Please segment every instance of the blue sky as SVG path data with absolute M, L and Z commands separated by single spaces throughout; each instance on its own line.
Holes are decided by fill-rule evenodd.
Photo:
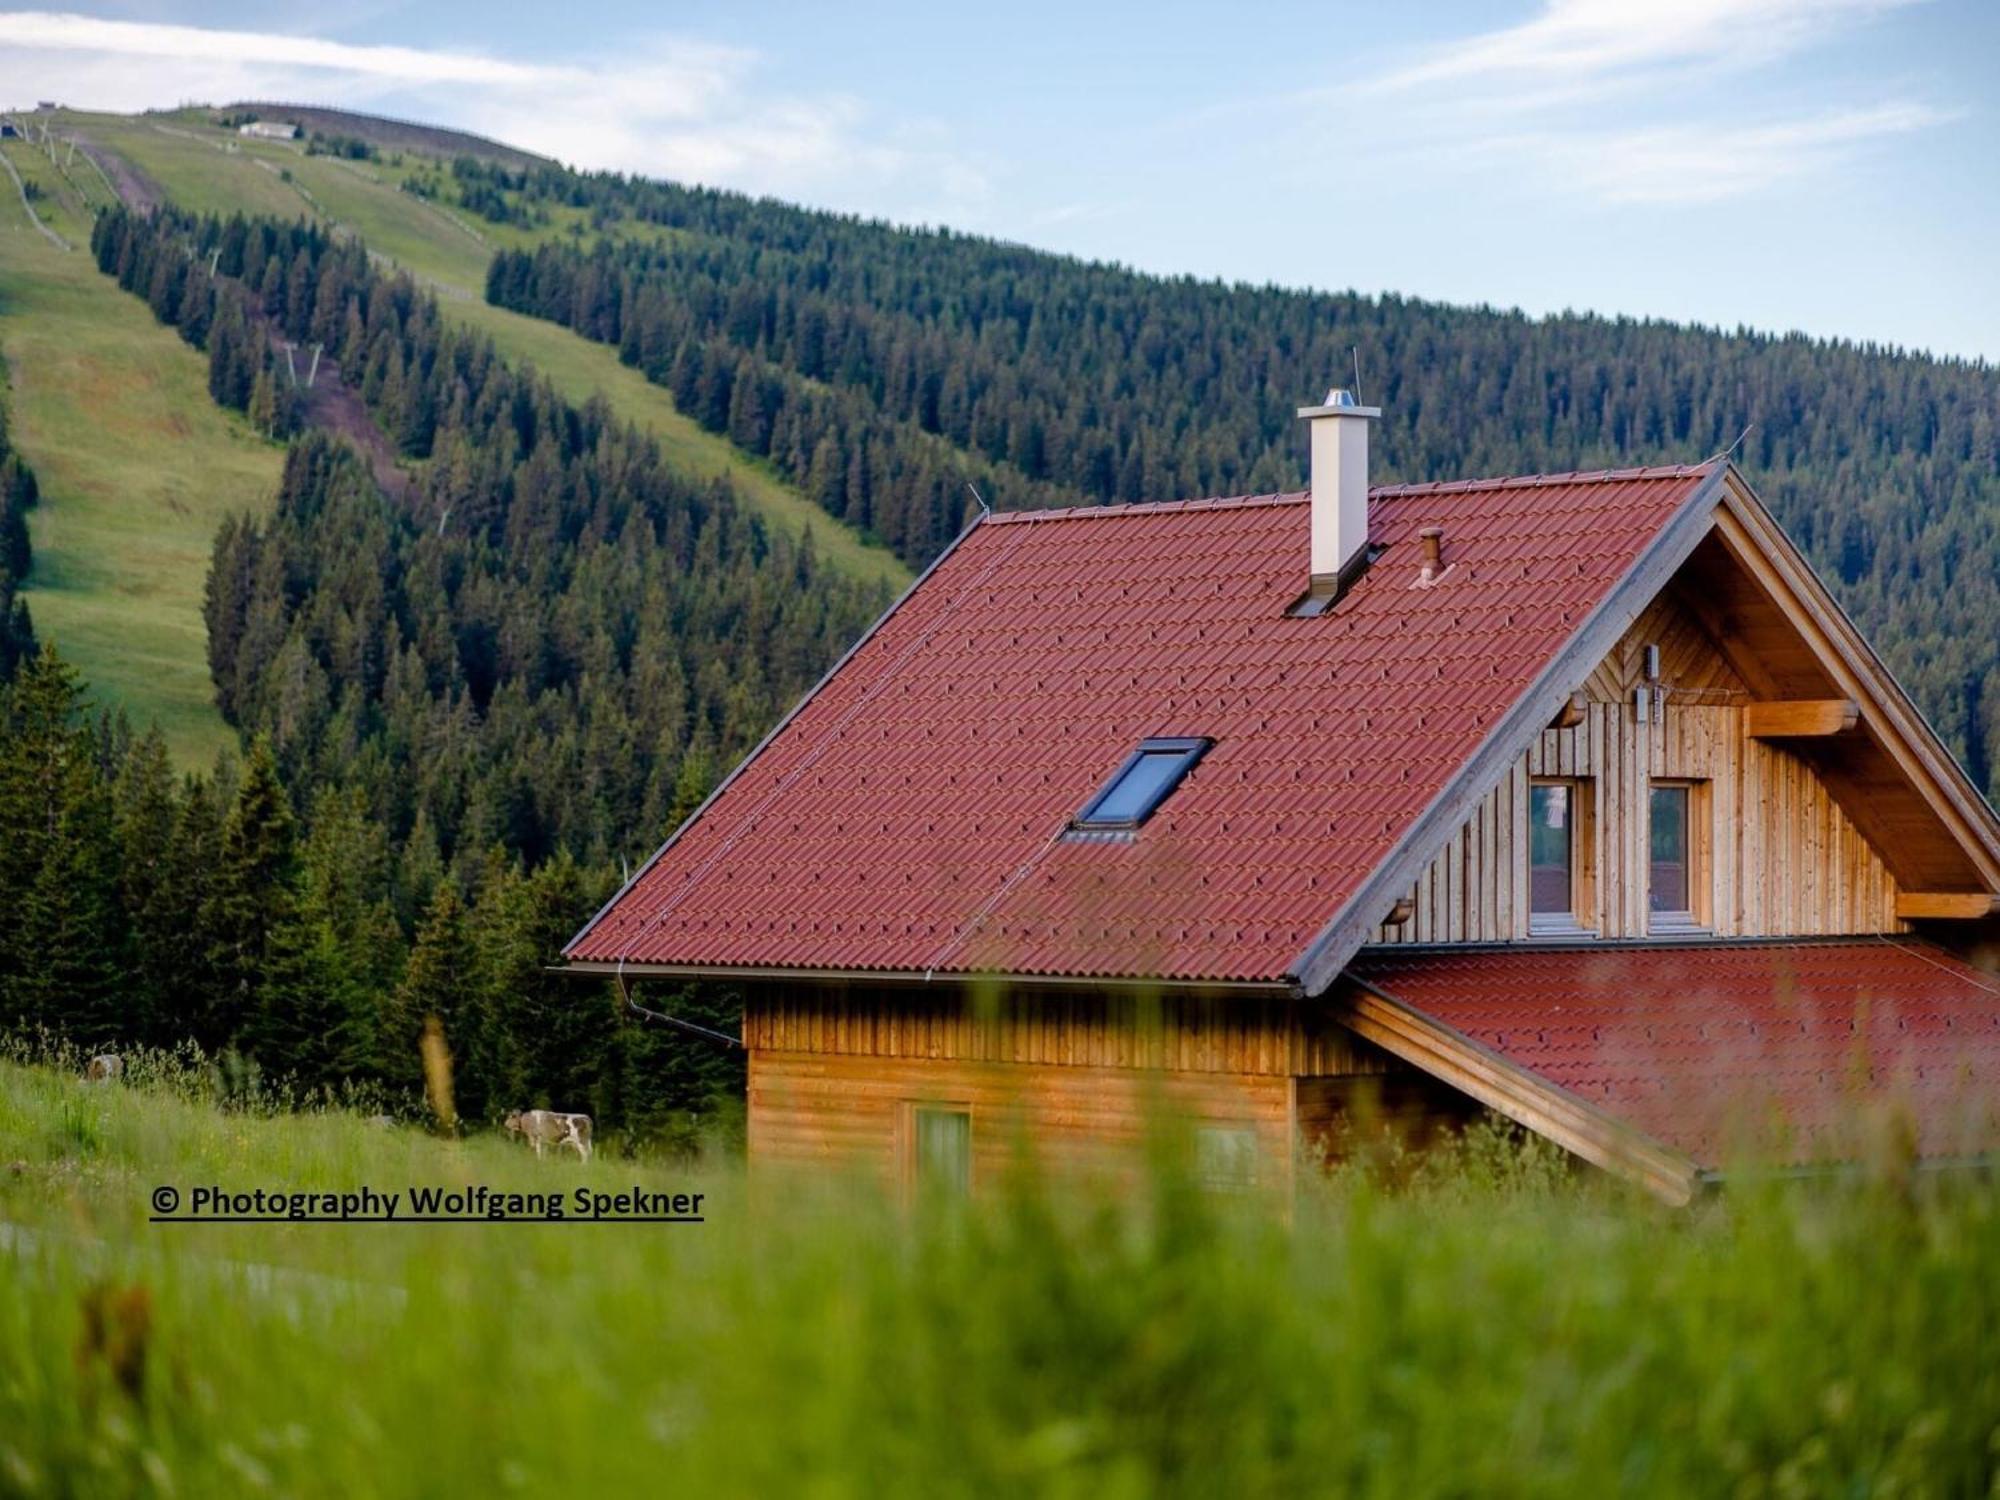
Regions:
M 2000 164 L 1990 78 L 2000 58 L 2000 7 L 1987 0 L 1516 0 L 1512 3 L 1145 5 L 539 4 L 332 0 L 310 7 L 152 2 L 50 12 L 0 11 L 0 102 L 54 96 L 76 105 L 123 109 L 258 96 L 307 99 L 465 126 L 575 162 L 726 185 L 898 220 L 947 224 L 1155 271 L 1519 306 L 1536 313 L 1570 308 L 1842 336 L 2000 360 Z

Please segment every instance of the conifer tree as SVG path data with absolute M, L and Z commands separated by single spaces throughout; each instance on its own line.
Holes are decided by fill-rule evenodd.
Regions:
M 464 906 L 455 886 L 448 881 L 439 886 L 419 928 L 403 978 L 386 998 L 377 1032 L 377 1072 L 393 1086 L 414 1094 L 423 1090 L 424 1078 L 420 1044 L 426 1025 L 433 1017 L 439 1023 L 452 1059 L 452 1085 L 460 1118 L 478 1122 L 488 1113 L 496 1069 L 495 1040 L 491 1033 L 477 950 L 471 941 Z
M 9 894 L 10 920 L 0 924 L 0 1027 L 47 1027 L 91 1046 L 128 1035 L 122 1001 L 123 938 L 115 877 L 118 863 L 111 795 L 101 775 L 76 673 L 47 645 L 23 669 L 0 702 L 0 888 Z
M 265 992 L 283 996 L 301 982 L 296 902 L 296 825 L 268 739 L 254 742 L 222 834 L 215 898 L 217 1009 L 207 1022 L 205 1044 L 213 1048 L 242 1044 L 252 1023 L 265 1011 Z M 265 1064 L 282 1068 L 275 1058 Z
M 124 760 L 114 787 L 120 907 L 127 927 L 133 966 L 126 1010 L 132 1021 L 128 1036 L 170 1044 L 181 1035 L 172 1022 L 173 993 L 176 987 L 174 953 L 187 921 L 185 908 L 188 892 L 177 885 L 174 848 L 181 807 L 166 741 L 156 725 L 136 741 Z
M 528 876 L 510 866 L 484 890 L 471 918 L 474 938 L 483 966 L 495 1033 L 496 1085 L 507 1088 L 506 1098 L 541 1107 L 603 1113 L 606 1075 L 616 1043 L 617 1014 L 608 992 L 549 972 L 577 927 L 577 913 L 600 903 L 604 895 L 567 854 L 560 854 Z

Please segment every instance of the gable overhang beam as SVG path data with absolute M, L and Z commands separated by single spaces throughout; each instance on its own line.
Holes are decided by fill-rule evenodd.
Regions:
M 1694 1198 L 1706 1175 L 1697 1161 L 1639 1131 L 1615 1115 L 1555 1085 L 1380 988 L 1350 976 L 1332 1015 L 1358 1036 L 1575 1155 L 1632 1182 L 1670 1206 L 1683 1207 Z

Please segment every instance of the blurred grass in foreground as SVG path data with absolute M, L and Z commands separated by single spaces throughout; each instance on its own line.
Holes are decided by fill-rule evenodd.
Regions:
M 1167 1169 L 1118 1191 L 1054 1187 L 1026 1170 L 966 1211 L 908 1220 L 865 1185 L 744 1179 L 731 1165 L 543 1162 L 492 1137 L 450 1143 L 331 1110 L 272 1117 L 226 1112 L 169 1068 L 132 1086 L 90 1088 L 57 1071 L 0 1064 L 0 1221 L 0 1284 L 0 1493 L 412 1495 L 491 1493 L 1146 1494 L 1993 1494 L 2000 1457 L 2000 1199 L 1974 1178 L 1763 1184 L 1675 1215 L 1490 1133 L 1387 1192 L 1356 1172 L 1313 1187 L 1292 1206 L 1207 1196 Z M 683 1187 L 707 1193 L 705 1225 L 162 1226 L 143 1223 L 153 1186 L 247 1189 L 478 1182 L 505 1189 Z

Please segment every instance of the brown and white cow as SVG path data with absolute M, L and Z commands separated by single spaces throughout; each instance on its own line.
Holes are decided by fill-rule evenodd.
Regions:
M 121 1078 L 123 1071 L 123 1057 L 116 1054 L 100 1054 L 89 1059 L 84 1074 L 85 1081 L 92 1083 L 105 1083 Z
M 592 1153 L 592 1122 L 588 1115 L 537 1109 L 509 1113 L 503 1127 L 511 1134 L 520 1136 L 533 1146 L 537 1156 L 541 1157 L 548 1146 L 574 1148 L 582 1161 L 590 1160 Z

